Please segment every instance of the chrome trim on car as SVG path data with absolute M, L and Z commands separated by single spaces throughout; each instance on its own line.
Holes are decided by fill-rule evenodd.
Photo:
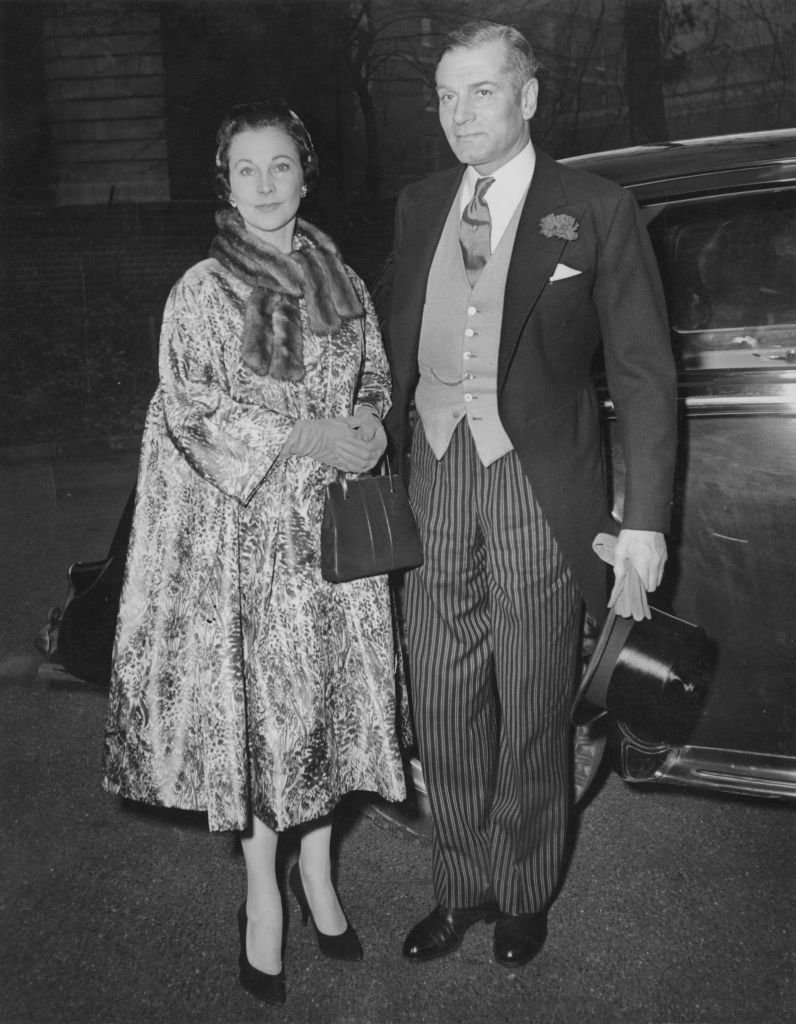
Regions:
M 713 395 L 691 395 L 681 396 L 681 400 L 687 408 L 700 409 L 730 409 L 734 407 L 743 407 L 747 409 L 781 407 L 790 411 L 796 410 L 796 385 L 787 385 L 784 393 L 773 395 L 741 395 L 735 394 Z M 614 412 L 614 402 L 610 399 L 602 399 L 599 404 L 601 409 L 607 412 Z
M 665 762 L 655 774 L 654 780 L 674 784 L 759 797 L 784 798 L 796 798 L 796 759 L 784 756 L 746 751 L 724 750 L 693 746 L 674 748 Z
M 796 388 L 791 396 L 785 395 L 763 395 L 745 396 L 733 395 L 705 396 L 701 395 L 687 396 L 683 399 L 686 407 L 693 408 L 728 407 L 736 406 L 759 407 L 781 406 L 792 407 L 796 406 Z

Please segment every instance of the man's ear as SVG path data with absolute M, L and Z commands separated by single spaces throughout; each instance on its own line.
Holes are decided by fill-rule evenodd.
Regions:
M 535 78 L 530 78 L 523 86 L 521 92 L 521 104 L 523 116 L 526 120 L 530 120 L 536 112 L 538 96 L 538 80 Z

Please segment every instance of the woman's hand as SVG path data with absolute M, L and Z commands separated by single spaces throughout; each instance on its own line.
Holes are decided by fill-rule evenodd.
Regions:
M 347 472 L 361 473 L 371 468 L 384 450 L 384 445 L 368 422 L 364 433 L 361 418 L 352 416 L 335 418 L 297 421 L 282 451 L 283 456 L 297 455 L 311 457 L 322 463 Z M 371 439 L 365 439 L 367 433 L 372 433 Z M 375 419 L 366 414 L 368 420 Z
M 373 458 L 369 467 L 375 465 L 384 453 L 387 445 L 387 437 L 379 415 L 373 407 L 368 405 L 362 405 L 348 420 L 353 429 L 360 431 L 362 439 L 370 445 Z

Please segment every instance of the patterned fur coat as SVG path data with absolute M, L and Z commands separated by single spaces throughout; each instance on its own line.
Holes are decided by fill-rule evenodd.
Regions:
M 210 830 L 243 829 L 254 814 L 277 831 L 327 814 L 345 792 L 364 788 L 396 801 L 405 796 L 401 759 L 395 733 L 395 661 L 387 582 L 383 577 L 336 585 L 323 582 L 319 568 L 319 537 L 325 485 L 336 472 L 306 456 L 276 460 L 295 419 L 347 415 L 365 401 L 383 412 L 389 407 L 389 374 L 372 305 L 360 279 L 346 268 L 366 311 L 326 336 L 311 333 L 302 299 L 304 378 L 296 383 L 255 375 L 239 359 L 244 312 L 250 288 L 211 257 L 189 270 L 172 291 L 165 310 L 160 355 L 160 385 L 151 403 L 143 439 L 135 515 L 117 630 L 103 763 L 105 789 L 137 801 L 207 812 Z

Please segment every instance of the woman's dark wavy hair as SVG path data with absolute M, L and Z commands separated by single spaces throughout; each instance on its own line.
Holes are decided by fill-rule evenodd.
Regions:
M 293 139 L 297 146 L 304 175 L 304 183 L 309 191 L 319 177 L 318 159 L 309 133 L 301 120 L 282 98 L 271 98 L 266 100 L 238 105 L 232 108 L 222 122 L 217 132 L 216 173 L 215 181 L 217 195 L 223 201 L 227 201 L 230 193 L 229 182 L 229 150 L 233 138 L 242 131 L 271 127 L 280 127 Z

